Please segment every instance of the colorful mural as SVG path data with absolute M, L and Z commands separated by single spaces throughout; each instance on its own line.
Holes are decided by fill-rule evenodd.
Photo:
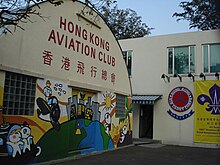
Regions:
M 104 126 L 106 130 L 106 132 L 108 135 L 110 130 L 111 131 L 112 120 L 112 116 L 115 114 L 116 106 L 116 95 L 110 92 L 105 92 L 107 93 L 102 93 L 102 95 L 100 97 L 101 102 L 99 110 L 100 114 L 100 119 L 99 119 L 100 121 Z
M 23 123 L 22 125 L 19 124 L 3 123 L 0 128 L 0 155 L 1 159 L 0 160 L 1 164 L 26 164 L 27 162 L 31 162 L 36 157 L 40 155 L 41 151 L 41 147 L 35 144 L 34 143 L 32 134 L 31 129 L 27 123 Z
M 4 76 L 3 72 L 0 71 L 0 126 L 3 122 L 3 118 L 2 114 L 3 106 L 3 102 L 4 88 L 4 84 L 5 74 Z
M 194 123 L 195 127 L 194 132 L 194 141 L 196 142 L 209 143 L 220 143 L 220 82 L 215 80 L 208 80 L 204 81 L 196 81 L 195 84 L 195 96 L 196 100 L 195 109 L 195 118 Z
M 84 3 L 73 1 L 66 1 L 55 9 L 54 6 L 47 3 L 41 3 L 42 7 L 33 6 L 33 10 L 38 11 L 49 18 L 45 22 L 42 18 L 33 16 L 30 18 L 35 24 L 29 23 L 21 24 L 21 26 L 28 30 L 24 32 L 16 31 L 13 36 L 7 35 L 1 38 L 0 42 L 7 43 L 1 45 L 2 56 L 5 59 L 0 61 L 1 65 L 0 78 L 0 164 L 30 164 L 63 158 L 79 154 L 87 154 L 91 152 L 112 149 L 132 142 L 132 132 L 131 128 L 132 118 L 132 112 L 128 110 L 131 105 L 126 106 L 124 105 L 120 106 L 120 112 L 127 114 L 121 118 L 117 117 L 117 113 L 116 100 L 117 96 L 116 92 L 122 96 L 123 104 L 127 96 L 132 94 L 126 67 L 119 44 L 109 28 L 97 12 Z M 14 41 L 21 41 L 21 44 L 15 44 Z M 8 47 L 8 45 L 13 45 L 13 49 Z
M 0 164 L 28 164 L 42 162 L 71 156 L 79 154 L 87 154 L 96 151 L 108 150 L 132 143 L 132 132 L 131 128 L 132 110 L 132 102 L 130 97 L 126 98 L 126 105 L 125 109 L 126 115 L 124 118 L 115 118 L 116 108 L 116 99 L 117 95 L 109 91 L 101 93 L 97 93 L 69 88 L 66 83 L 50 79 L 38 79 L 36 87 L 36 101 L 34 115 L 32 116 L 11 116 L 3 115 L 1 108 L 0 115 L 1 120 L 0 127 Z

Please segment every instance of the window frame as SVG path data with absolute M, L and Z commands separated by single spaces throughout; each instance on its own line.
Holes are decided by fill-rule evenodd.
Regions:
M 126 97 L 128 96 L 121 94 L 117 94 L 116 92 L 116 110 L 115 117 L 118 118 L 125 118 L 126 116 Z M 123 96 L 123 101 L 121 101 L 121 100 Z
M 203 68 L 202 69 L 204 73 L 217 73 L 215 72 L 211 72 L 211 47 L 210 49 L 211 45 L 219 45 L 220 47 L 220 43 L 208 43 L 206 44 L 202 44 L 202 64 Z M 207 62 L 208 71 L 206 71 L 205 66 L 205 53 L 204 55 L 205 51 L 205 46 L 207 46 L 207 52 L 208 50 L 207 55 L 207 59 L 206 64 Z M 218 72 L 220 72 L 219 70 Z
M 3 109 L 2 111 L 4 115 L 21 116 L 34 116 L 35 103 L 36 95 L 36 90 L 37 78 L 33 76 L 26 75 L 12 72 L 5 72 L 4 92 L 3 97 Z
M 125 50 L 127 51 L 122 51 L 123 55 L 123 58 L 125 62 L 127 69 L 128 75 L 131 76 L 132 74 L 132 70 L 133 56 L 133 50 Z M 130 58 L 131 56 L 130 68 L 128 68 L 129 64 L 128 66 L 129 62 L 129 53 L 131 53 L 131 54 Z M 126 60 L 125 58 L 126 55 Z
M 184 74 L 195 73 L 196 71 L 196 45 L 187 45 L 183 46 L 177 46 L 167 47 L 167 70 L 168 68 L 167 73 L 170 75 L 174 75 L 175 73 L 178 74 Z M 176 73 L 175 70 L 175 49 L 177 49 L 178 48 L 187 48 L 188 50 L 188 73 Z M 169 70 L 170 72 L 169 64 L 170 66 L 169 59 L 169 52 L 171 48 L 172 50 L 172 70 L 170 74 Z M 191 52 L 192 48 L 194 49 L 194 53 L 193 60 L 191 58 Z M 191 62 L 194 61 L 194 67 L 192 70 L 192 67 Z

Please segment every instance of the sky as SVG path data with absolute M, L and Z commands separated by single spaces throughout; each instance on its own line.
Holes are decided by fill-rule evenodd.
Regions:
M 180 2 L 185 1 L 183 0 L 117 0 L 118 8 L 120 9 L 124 9 L 128 8 L 132 9 L 136 11 L 137 15 L 142 17 L 142 22 L 147 24 L 146 25 L 151 28 L 156 28 L 153 30 L 151 30 L 151 34 L 149 36 L 163 35 L 170 34 L 188 32 L 195 31 L 199 31 L 196 29 L 189 29 L 189 22 L 184 20 L 178 21 L 177 23 L 177 17 L 172 17 L 173 13 L 178 12 L 183 12 L 183 8 L 179 7 Z

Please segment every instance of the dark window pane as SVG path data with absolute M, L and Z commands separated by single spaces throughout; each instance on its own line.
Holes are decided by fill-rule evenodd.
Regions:
M 34 86 L 36 86 L 36 78 L 29 76 L 18 74 L 10 72 L 6 72 L 6 76 L 4 89 L 3 108 L 3 114 L 10 115 L 33 115 L 34 110 L 34 106 L 30 106 L 30 105 L 34 105 L 34 100 L 36 99 L 31 99 L 36 96 L 32 94 L 36 94 L 35 93 L 36 88 L 31 88 L 33 85 L 29 82 L 35 83 Z

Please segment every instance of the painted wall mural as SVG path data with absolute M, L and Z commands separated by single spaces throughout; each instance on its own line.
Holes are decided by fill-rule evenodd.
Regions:
M 193 103 L 193 95 L 191 91 L 185 87 L 176 87 L 169 93 L 168 98 L 168 103 L 171 109 L 170 108 L 167 112 L 169 115 L 175 119 L 180 120 L 184 120 L 193 115 L 194 113 L 193 109 L 190 109 Z
M 99 151 L 111 149 L 132 143 L 132 102 L 130 97 L 126 98 L 126 106 L 125 108 L 126 114 L 124 118 L 116 118 L 115 113 L 117 112 L 116 105 L 116 99 L 117 95 L 109 91 L 101 93 L 98 93 L 70 88 L 66 83 L 60 81 L 49 79 L 38 79 L 36 86 L 35 105 L 34 116 L 11 116 L 3 115 L 2 108 L 0 108 L 0 164 L 29 164 L 47 161 L 71 156 L 79 154 L 87 154 L 95 151 Z M 4 89 L 2 84 L 0 92 L 0 95 L 3 95 Z M 0 100 L 0 105 L 2 105 L 3 100 Z
M 215 80 L 208 80 L 204 81 L 196 81 L 195 84 L 195 96 L 196 100 L 195 109 L 195 118 L 194 123 L 195 127 L 194 132 L 194 140 L 195 142 L 208 143 L 214 143 L 219 144 L 220 142 L 220 82 Z
M 110 130 L 111 131 L 112 120 L 112 116 L 115 115 L 116 107 L 116 94 L 114 94 L 110 92 L 105 92 L 107 93 L 102 93 L 102 95 L 100 97 L 101 102 L 99 110 L 100 114 L 100 119 L 99 119 L 100 121 L 104 126 L 106 130 L 106 132 L 108 135 Z
M 23 123 L 22 125 L 18 124 L 5 123 L 1 125 L 0 132 L 0 148 L 1 164 L 24 164 L 27 162 L 31 161 L 36 157 L 40 155 L 41 151 L 41 147 L 35 144 L 34 143 L 32 134 L 31 129 L 27 123 Z
M 60 116 L 60 109 L 57 97 L 53 95 L 52 94 L 51 83 L 48 79 L 46 82 L 46 86 L 43 89 L 43 93 L 45 97 L 45 99 L 44 99 L 40 97 L 37 98 L 37 104 L 39 108 L 37 109 L 38 117 L 42 119 L 43 120 L 48 121 L 51 123 L 55 130 L 59 131 L 60 127 L 60 124 L 58 120 L 59 120 Z M 55 86 L 59 86 L 57 83 Z M 53 87 L 56 89 L 57 89 L 57 87 Z M 59 94 L 61 95 L 60 91 Z M 60 89 L 62 90 L 61 87 Z M 61 85 L 62 87 L 62 84 Z
M 5 74 L 4 73 L 0 71 L 0 126 L 3 122 L 2 112 L 3 110 L 3 102 L 4 88 L 4 84 Z M 0 143 L 1 145 L 1 141 Z

